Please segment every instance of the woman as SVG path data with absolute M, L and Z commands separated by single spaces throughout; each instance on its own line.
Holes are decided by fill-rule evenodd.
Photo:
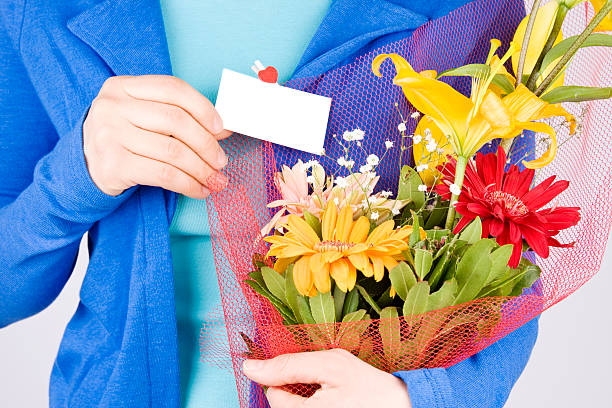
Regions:
M 99 407 L 237 406 L 234 380 L 227 374 L 198 363 L 197 328 L 219 301 L 203 198 L 224 188 L 228 179 L 221 173 L 227 159 L 218 141 L 229 136 L 212 104 L 222 66 L 246 72 L 256 58 L 278 67 L 284 81 L 293 75 L 314 76 L 348 62 L 373 46 L 404 37 L 431 18 L 442 16 L 463 5 L 464 0 L 434 2 L 411 0 L 315 0 L 288 5 L 280 0 L 239 2 L 205 1 L 135 0 L 89 0 L 54 2 L 43 0 L 7 0 L 0 8 L 0 328 L 43 310 L 58 295 L 73 269 L 81 237 L 88 231 L 90 260 L 76 313 L 66 329 L 51 376 L 50 403 L 52 407 Z M 288 383 L 311 382 L 324 386 L 310 402 L 314 406 L 370 406 L 386 402 L 388 406 L 437 407 L 501 407 L 525 365 L 537 335 L 537 322 L 531 322 L 473 357 L 447 369 L 419 370 L 389 374 L 376 370 L 347 353 L 333 351 L 292 355 L 261 362 L 247 361 L 243 369 L 250 379 L 270 387 L 267 394 L 272 407 L 296 407 L 304 401 L 275 387 Z M 490 5 L 503 14 L 506 3 L 501 0 Z

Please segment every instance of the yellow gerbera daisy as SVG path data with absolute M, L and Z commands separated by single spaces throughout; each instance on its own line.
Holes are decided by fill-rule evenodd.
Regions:
M 366 278 L 373 276 L 377 282 L 383 279 L 385 269 L 389 270 L 397 265 L 398 261 L 402 259 L 401 252 L 408 249 L 408 239 L 412 231 L 412 225 L 395 229 L 393 220 L 384 221 L 370 233 L 370 221 L 363 215 L 353 222 L 353 211 L 350 206 L 345 206 L 340 211 L 332 200 L 322 215 L 321 238 L 305 220 L 295 215 L 289 215 L 285 234 L 266 237 L 266 241 L 272 244 L 266 256 L 276 256 L 278 263 L 285 264 L 288 260 L 295 261 L 293 275 L 296 288 L 303 295 L 315 296 L 318 291 L 323 293 L 331 291 L 331 277 L 342 291 L 349 291 L 354 288 L 356 281 L 356 270 L 361 271 Z

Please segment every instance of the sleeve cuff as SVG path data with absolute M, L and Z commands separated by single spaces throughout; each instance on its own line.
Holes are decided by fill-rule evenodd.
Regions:
M 397 372 L 393 374 L 405 382 L 408 390 L 412 408 L 455 408 L 456 404 L 454 400 L 453 392 L 445 369 L 441 368 L 423 369 Z
M 71 132 L 60 138 L 52 152 L 40 161 L 35 175 L 41 179 L 40 187 L 48 190 L 46 195 L 55 201 L 55 207 L 61 211 L 67 218 L 77 222 L 86 223 L 96 222 L 113 211 L 130 196 L 133 189 L 129 189 L 117 196 L 111 196 L 101 191 L 92 180 L 88 170 L 83 151 L 83 118 Z

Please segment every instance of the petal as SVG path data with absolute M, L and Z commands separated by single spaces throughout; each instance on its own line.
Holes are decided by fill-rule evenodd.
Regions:
M 321 254 L 316 254 L 311 257 L 309 264 L 312 273 L 314 281 L 314 285 L 320 293 L 326 293 L 331 290 L 330 271 L 330 264 L 323 261 Z
M 294 266 L 293 273 L 294 283 L 299 293 L 305 296 L 309 294 L 313 286 L 313 278 L 310 269 L 310 257 L 306 256 L 301 258 L 296 262 Z
M 349 266 L 348 262 L 344 259 L 339 259 L 339 260 L 331 264 L 330 271 L 331 276 L 342 291 L 345 292 L 348 290 L 350 274 L 349 276 Z
M 545 189 L 544 188 L 538 189 L 538 186 L 537 186 L 524 196 L 524 203 L 533 211 L 538 209 L 549 203 L 551 201 L 568 188 L 570 182 L 563 180 L 561 180 L 556 182 L 549 187 Z M 554 175 L 550 177 L 554 179 Z
M 379 282 L 383 279 L 384 275 L 384 265 L 381 257 L 377 256 L 372 256 L 371 258 L 373 265 L 374 277 L 375 281 Z
M 538 122 L 524 122 L 516 124 L 522 129 L 532 130 L 537 133 L 545 133 L 549 135 L 550 141 L 550 145 L 546 152 L 542 154 L 539 158 L 531 161 L 523 161 L 523 165 L 527 168 L 536 169 L 546 166 L 554 159 L 557 151 L 557 146 L 556 133 L 552 127 L 547 124 Z
M 369 232 L 370 223 L 367 217 L 361 215 L 354 224 L 349 236 L 348 242 L 355 243 L 360 243 L 365 242 Z
M 329 241 L 333 240 L 338 212 L 337 211 L 337 207 L 334 200 L 329 201 L 326 209 L 323 215 L 322 222 L 322 236 L 324 241 Z
M 386 237 L 392 232 L 394 225 L 394 220 L 388 220 L 376 227 L 368 237 L 365 243 L 370 244 L 375 243 L 381 240 Z
M 343 207 L 340 213 L 336 222 L 335 240 L 342 242 L 347 242 L 349 235 L 351 231 L 352 221 L 353 215 L 351 207 L 347 205 L 348 206 Z
M 543 258 L 547 258 L 549 254 L 548 240 L 546 235 L 541 232 L 534 229 L 527 225 L 522 225 L 521 230 L 522 234 L 530 248 L 534 250 L 537 254 Z
M 317 234 L 304 219 L 295 215 L 291 214 L 288 218 L 288 229 L 297 236 L 300 241 L 306 246 L 312 249 L 316 243 L 321 242 Z
M 348 258 L 351 263 L 359 270 L 364 270 L 367 266 L 365 265 L 369 264 L 369 261 L 367 257 L 364 253 L 359 253 L 357 254 L 349 255 Z

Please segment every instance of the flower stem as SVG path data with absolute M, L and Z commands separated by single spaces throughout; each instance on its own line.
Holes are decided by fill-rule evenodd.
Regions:
M 516 87 L 522 83 L 522 78 L 525 61 L 526 56 L 531 35 L 532 31 L 535 21 L 537 13 L 540 7 L 541 0 L 535 0 L 526 26 L 525 33 L 521 47 L 521 50 L 518 63 L 516 75 Z
M 589 23 L 584 30 L 576 39 L 572 44 L 564 56 L 559 61 L 548 75 L 535 91 L 534 94 L 539 97 L 551 84 L 557 76 L 565 67 L 565 66 L 574 55 L 589 36 L 599 24 L 607 15 L 608 13 L 612 11 L 612 0 L 607 0 L 607 1 Z
M 560 32 L 569 8 L 562 4 L 560 4 L 551 32 L 539 56 L 525 85 L 528 89 L 533 90 L 536 84 L 537 79 L 540 74 L 540 68 L 545 56 L 553 46 Z
M 463 185 L 465 173 L 467 165 L 468 159 L 462 156 L 458 156 L 457 159 L 454 184 L 458 186 L 461 189 Z M 452 231 L 455 219 L 456 214 L 455 205 L 457 203 L 459 195 L 457 194 L 452 194 L 446 219 L 445 228 Z

